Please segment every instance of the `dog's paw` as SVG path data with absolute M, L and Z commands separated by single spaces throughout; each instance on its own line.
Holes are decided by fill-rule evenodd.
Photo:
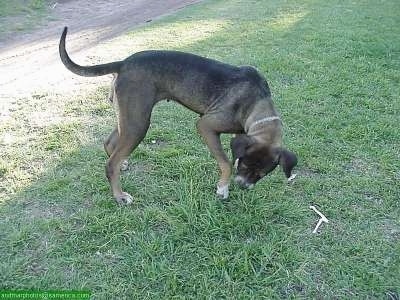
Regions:
M 293 182 L 294 180 L 297 176 L 297 174 L 292 174 L 287 180 L 287 182 L 288 184 Z
M 129 194 L 125 192 L 122 193 L 122 194 L 116 197 L 116 200 L 118 204 L 124 205 L 128 205 L 132 203 L 133 201 L 133 197 Z
M 222 199 L 227 199 L 229 195 L 229 186 L 228 184 L 226 185 L 221 186 L 217 185 L 217 190 L 216 192 L 217 196 L 221 198 Z
M 128 169 L 129 165 L 128 160 L 123 160 L 120 166 L 120 170 L 122 171 L 126 171 Z

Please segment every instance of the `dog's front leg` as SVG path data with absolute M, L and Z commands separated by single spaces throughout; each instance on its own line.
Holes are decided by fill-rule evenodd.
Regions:
M 229 160 L 226 154 L 223 149 L 220 139 L 219 133 L 215 130 L 215 126 L 212 125 L 214 124 L 204 116 L 197 123 L 197 129 L 199 133 L 203 138 L 209 149 L 211 153 L 217 161 L 221 172 L 220 178 L 217 185 L 217 195 L 224 199 L 228 198 L 229 194 L 229 184 L 231 173 L 231 165 Z

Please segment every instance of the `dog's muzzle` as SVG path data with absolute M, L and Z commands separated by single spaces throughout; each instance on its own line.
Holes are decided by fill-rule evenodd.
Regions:
M 250 189 L 254 187 L 254 184 L 252 183 L 247 182 L 247 181 L 244 177 L 237 175 L 239 176 L 235 176 L 234 180 L 236 184 L 238 184 L 241 189 Z

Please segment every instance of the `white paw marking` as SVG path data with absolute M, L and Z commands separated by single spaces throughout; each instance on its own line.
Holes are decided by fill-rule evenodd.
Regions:
M 292 182 L 295 178 L 296 178 L 297 174 L 292 174 L 287 180 L 288 183 Z
M 131 204 L 133 201 L 133 197 L 129 194 L 125 192 L 122 193 L 122 194 L 116 197 L 116 201 L 120 204 L 127 205 Z
M 216 192 L 218 196 L 219 196 L 223 199 L 227 199 L 229 195 L 229 186 L 228 184 L 226 185 L 221 186 L 217 185 L 217 192 Z

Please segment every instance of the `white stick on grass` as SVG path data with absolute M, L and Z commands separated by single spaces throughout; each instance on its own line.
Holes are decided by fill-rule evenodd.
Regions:
M 318 228 L 319 228 L 322 223 L 322 222 L 329 223 L 329 221 L 326 217 L 325 215 L 324 215 L 313 206 L 310 206 L 310 209 L 314 210 L 320 217 L 320 219 L 317 224 L 315 228 L 312 233 L 317 233 Z

